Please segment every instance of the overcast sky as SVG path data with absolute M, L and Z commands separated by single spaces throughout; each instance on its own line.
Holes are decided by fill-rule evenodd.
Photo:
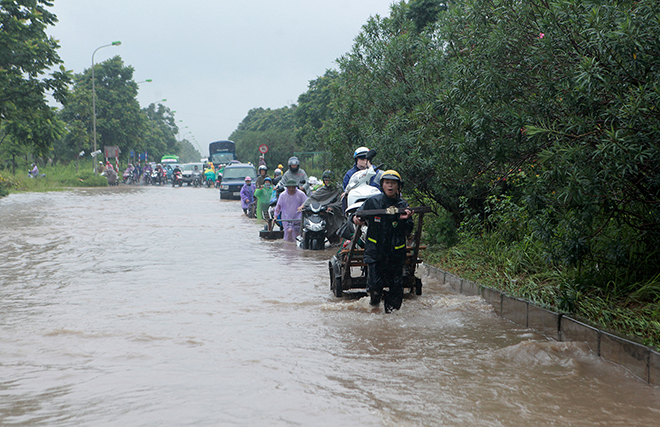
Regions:
M 252 107 L 280 108 L 296 102 L 299 95 L 306 91 L 309 81 L 321 76 L 328 68 L 337 68 L 335 60 L 350 50 L 357 35 L 370 16 L 388 16 L 393 0 L 66 0 L 55 0 L 51 10 L 60 21 L 47 32 L 61 43 L 59 53 L 66 68 L 78 73 L 91 66 L 91 55 L 97 47 L 121 40 L 121 46 L 100 49 L 95 56 L 95 64 L 119 54 L 126 65 L 135 67 L 134 80 L 138 82 L 151 78 L 153 82 L 140 84 L 138 99 L 142 107 L 167 98 L 163 104 L 174 110 L 181 134 L 190 140 L 194 137 L 202 154 L 206 157 L 209 142 L 228 138 Z

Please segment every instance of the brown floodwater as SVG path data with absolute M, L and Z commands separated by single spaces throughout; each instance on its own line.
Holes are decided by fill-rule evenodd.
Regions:
M 335 299 L 330 292 L 327 263 L 334 250 L 305 251 L 288 242 L 259 240 L 260 222 L 244 217 L 237 201 L 220 200 L 214 188 L 122 187 L 11 195 L 0 202 L 0 425 L 25 426 L 341 426 L 648 426 L 660 424 L 660 390 L 635 379 L 625 370 L 591 355 L 584 344 L 556 342 L 497 317 L 481 298 L 458 295 L 430 278 L 424 278 L 423 296 L 407 296 L 399 313 L 372 313 L 363 298 Z

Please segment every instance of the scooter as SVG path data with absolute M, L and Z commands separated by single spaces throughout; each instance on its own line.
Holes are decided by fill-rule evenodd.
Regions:
M 350 215 L 358 208 L 370 197 L 382 193 L 379 189 L 370 185 L 369 184 L 374 176 L 377 183 L 384 172 L 379 169 L 383 166 L 383 164 L 376 166 L 371 166 L 365 170 L 359 171 L 352 175 L 347 185 L 345 190 L 347 201 L 346 215 Z
M 182 172 L 178 171 L 177 171 L 173 173 L 172 178 L 172 186 L 174 187 L 178 185 L 180 188 L 183 184 L 182 176 Z
M 202 185 L 202 182 L 201 177 L 202 175 L 201 171 L 193 171 L 192 174 L 192 183 L 194 187 L 197 187 Z
M 303 221 L 301 239 L 301 249 L 321 250 L 325 248 L 325 243 L 327 236 L 327 215 L 332 215 L 333 213 L 327 211 L 327 206 L 323 205 L 316 201 L 312 201 L 309 205 L 303 208 Z
M 132 184 L 133 178 L 133 169 L 127 168 L 123 173 L 122 175 L 124 183 L 125 184 L 129 185 Z

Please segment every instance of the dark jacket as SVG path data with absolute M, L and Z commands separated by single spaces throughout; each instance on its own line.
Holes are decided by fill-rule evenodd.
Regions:
M 371 197 L 365 201 L 363 205 L 357 210 L 356 215 L 360 216 L 368 221 L 368 226 L 364 256 L 365 263 L 372 263 L 381 260 L 390 260 L 394 262 L 404 262 L 406 254 L 406 238 L 411 232 L 413 228 L 413 221 L 411 217 L 405 220 L 400 220 L 398 214 L 394 215 L 375 215 L 363 216 L 359 213 L 365 210 L 382 209 L 386 209 L 391 206 L 399 208 L 408 208 L 407 202 L 400 197 L 392 199 L 382 193 Z

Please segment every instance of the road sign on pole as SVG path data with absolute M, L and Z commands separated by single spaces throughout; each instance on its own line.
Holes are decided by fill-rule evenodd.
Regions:
M 269 148 L 266 144 L 261 144 L 258 149 L 261 154 L 266 154 L 268 152 Z

